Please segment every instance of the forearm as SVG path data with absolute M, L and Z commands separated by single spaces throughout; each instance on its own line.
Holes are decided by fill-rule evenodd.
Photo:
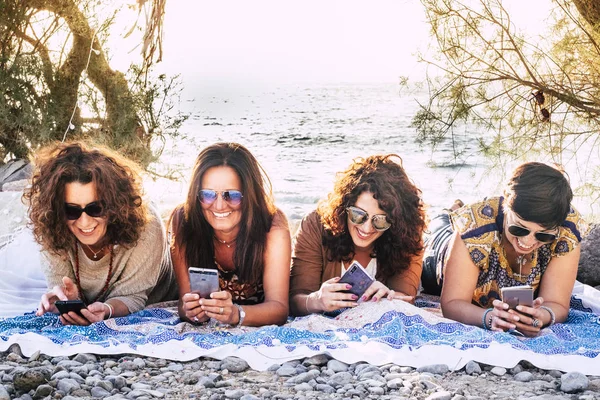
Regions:
M 560 323 L 565 322 L 567 318 L 569 313 L 569 308 L 562 305 L 562 304 L 555 302 L 544 302 L 542 307 L 550 309 L 552 311 L 545 309 L 543 313 L 543 317 L 541 318 L 542 326 L 544 327 L 548 326 L 552 323 Z M 552 312 L 554 315 L 554 322 L 553 317 Z
M 114 298 L 107 300 L 103 303 L 109 306 L 105 306 L 106 310 L 104 319 L 119 317 L 125 316 L 130 314 L 128 307 L 121 301 L 117 299 Z
M 441 305 L 443 317 L 465 324 L 480 327 L 489 328 L 489 326 L 483 327 L 482 320 L 483 316 L 487 309 L 478 306 L 466 301 L 457 299 L 447 302 L 443 302 Z
M 275 324 L 280 325 L 284 324 L 287 320 L 289 310 L 288 305 L 278 301 L 272 300 L 270 301 L 266 301 L 260 304 L 252 305 L 242 305 L 244 311 L 246 315 L 243 324 L 245 326 L 262 326 Z M 239 321 L 239 314 L 232 323 L 232 325 L 236 325 Z
M 304 316 L 313 313 L 321 312 L 320 306 L 317 303 L 316 299 L 313 293 L 308 294 L 295 294 L 290 300 L 291 315 L 296 316 Z

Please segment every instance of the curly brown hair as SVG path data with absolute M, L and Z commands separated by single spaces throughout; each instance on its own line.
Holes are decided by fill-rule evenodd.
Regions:
M 354 256 L 354 244 L 348 230 L 346 208 L 355 204 L 359 196 L 365 192 L 370 192 L 378 202 L 379 206 L 386 214 L 391 226 L 375 241 L 373 257 L 377 256 L 377 280 L 384 282 L 393 276 L 409 267 L 412 257 L 418 255 L 423 249 L 422 235 L 426 226 L 425 206 L 421 198 L 421 191 L 409 179 L 402 165 L 402 160 L 397 154 L 387 154 L 355 159 L 348 169 L 337 174 L 333 192 L 318 204 L 317 210 L 325 229 L 323 240 L 330 261 L 351 261 Z
M 54 144 L 37 151 L 34 162 L 36 166 L 31 185 L 23 194 L 24 201 L 29 202 L 29 216 L 36 241 L 42 245 L 45 250 L 62 255 L 74 247 L 76 239 L 67 226 L 65 214 L 65 184 L 76 182 L 83 184 L 94 183 L 99 202 L 102 207 L 107 223 L 106 237 L 109 243 L 131 246 L 136 243 L 148 219 L 147 208 L 142 206 L 142 188 L 139 167 L 134 163 L 108 149 L 99 147 L 91 148 L 81 142 Z

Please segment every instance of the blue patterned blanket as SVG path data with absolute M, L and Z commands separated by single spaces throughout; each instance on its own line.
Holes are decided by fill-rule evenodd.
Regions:
M 446 364 L 452 370 L 461 368 L 470 360 L 511 368 L 523 359 L 541 368 L 580 372 L 590 375 L 600 375 L 600 317 L 577 298 L 573 297 L 572 310 L 566 323 L 546 328 L 537 338 L 522 338 L 506 333 L 496 333 L 454 322 L 440 316 L 438 304 L 428 299 L 419 300 L 415 306 L 399 301 L 382 301 L 378 303 L 364 303 L 333 318 L 316 315 L 291 320 L 284 326 L 268 326 L 260 328 L 230 328 L 211 323 L 199 327 L 179 321 L 175 307 L 150 308 L 126 317 L 112 319 L 87 327 L 63 326 L 55 315 L 39 317 L 29 314 L 0 321 L 0 351 L 6 350 L 12 343 L 18 343 L 26 356 L 38 350 L 49 355 L 70 355 L 82 352 L 101 354 L 115 354 L 130 353 L 176 360 L 189 360 L 202 356 L 222 359 L 228 356 L 236 356 L 245 359 L 253 369 L 263 370 L 274 364 L 324 353 L 347 363 L 363 361 L 378 365 L 392 363 L 417 367 L 430 364 Z

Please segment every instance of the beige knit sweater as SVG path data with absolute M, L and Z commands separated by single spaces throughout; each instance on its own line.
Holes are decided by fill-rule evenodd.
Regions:
M 158 213 L 154 207 L 149 207 L 149 220 L 141 234 L 137 244 L 133 247 L 127 248 L 121 245 L 114 245 L 114 251 L 113 270 L 107 292 L 97 301 L 105 301 L 109 299 L 117 299 L 124 303 L 132 313 L 143 309 L 146 305 L 162 301 L 177 299 L 178 294 L 177 287 L 164 227 Z M 90 260 L 84 253 L 79 244 L 77 248 L 80 266 L 81 287 L 87 299 L 91 301 L 103 291 L 109 269 L 110 254 L 105 255 L 101 260 Z M 56 285 L 62 285 L 62 276 L 67 276 L 75 282 L 74 266 L 76 261 L 72 249 L 68 254 L 67 260 L 45 251 L 42 264 L 49 290 Z

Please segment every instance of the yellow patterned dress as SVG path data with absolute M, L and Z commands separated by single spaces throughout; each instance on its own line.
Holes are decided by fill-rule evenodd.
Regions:
M 565 222 L 560 226 L 557 239 L 550 243 L 545 244 L 534 252 L 532 262 L 533 266 L 529 275 L 521 277 L 513 273 L 501 244 L 504 216 L 502 205 L 503 197 L 495 197 L 470 205 L 466 205 L 450 214 L 453 230 L 458 231 L 470 254 L 471 259 L 480 271 L 473 297 L 472 302 L 482 307 L 492 307 L 493 299 L 500 299 L 500 289 L 507 286 L 526 285 L 532 286 L 536 294 L 543 274 L 552 258 L 561 256 L 571 251 L 578 246 L 587 229 L 587 225 L 578 212 L 572 206 Z

